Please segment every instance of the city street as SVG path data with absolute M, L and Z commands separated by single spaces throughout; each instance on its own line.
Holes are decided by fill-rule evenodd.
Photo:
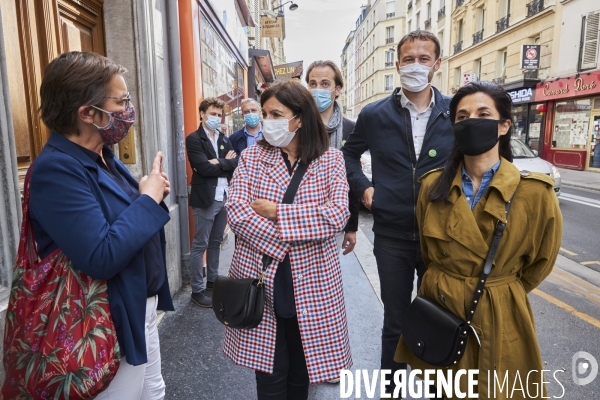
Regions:
M 585 351 L 600 359 L 598 340 L 600 333 L 600 276 L 594 263 L 586 266 L 579 263 L 600 260 L 600 249 L 594 245 L 594 233 L 600 229 L 600 223 L 590 217 L 598 214 L 595 206 L 600 198 L 600 192 L 564 186 L 560 202 L 564 218 L 563 245 L 553 272 L 529 297 L 536 321 L 539 342 L 548 378 L 548 396 L 572 400 L 597 398 L 600 393 L 600 378 L 585 386 L 577 386 L 572 378 L 573 356 L 580 351 Z M 256 399 L 254 373 L 246 368 L 236 366 L 223 356 L 222 349 L 223 327 L 214 317 L 212 310 L 200 308 L 190 301 L 190 287 L 184 289 L 176 296 L 176 311 L 166 315 L 160 327 L 163 372 L 167 387 L 167 399 Z M 372 218 L 370 212 L 364 210 L 360 214 L 358 240 L 355 252 L 341 258 L 352 353 L 354 361 L 353 369 L 378 369 L 380 347 L 379 338 L 383 309 L 378 296 L 379 288 L 376 266 L 372 252 Z M 340 398 L 340 385 L 326 383 L 312 386 L 309 399 L 324 400 Z M 229 239 L 222 253 L 220 273 L 225 275 L 233 252 L 233 238 Z

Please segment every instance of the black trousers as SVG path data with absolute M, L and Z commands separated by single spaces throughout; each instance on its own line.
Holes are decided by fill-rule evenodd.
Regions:
M 269 374 L 257 371 L 255 372 L 257 385 L 257 392 L 258 400 L 304 400 L 308 399 L 309 379 L 305 356 L 303 351 L 299 328 L 297 317 L 288 318 L 284 318 L 277 316 L 277 326 L 273 373 Z
M 373 252 L 377 263 L 381 292 L 381 296 L 384 307 L 384 319 L 382 331 L 382 338 L 381 369 L 387 369 L 392 371 L 392 375 L 397 370 L 406 369 L 407 365 L 403 363 L 398 363 L 393 360 L 397 345 L 402 332 L 402 318 L 411 301 L 415 271 L 417 271 L 419 287 L 426 268 L 421 255 L 420 242 L 399 239 L 375 234 Z M 394 386 L 393 382 L 387 390 L 390 394 Z

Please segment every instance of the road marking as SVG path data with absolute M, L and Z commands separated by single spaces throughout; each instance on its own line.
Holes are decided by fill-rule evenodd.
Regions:
M 560 250 L 561 251 L 569 255 L 573 256 L 577 256 L 578 254 L 565 249 L 561 247 Z
M 564 193 L 561 193 L 560 199 L 569 201 L 589 206 L 597 208 L 600 208 L 600 201 L 592 199 L 585 197 Z
M 600 307 L 600 289 L 596 286 L 570 273 L 559 268 L 554 268 L 547 280 L 563 288 L 580 295 Z
M 597 319 L 589 315 L 579 311 L 573 307 L 569 305 L 538 289 L 535 289 L 531 292 L 538 296 L 559 307 L 565 310 L 573 315 L 598 328 L 600 328 L 600 320 Z
M 586 265 L 596 264 L 600 265 L 600 261 L 588 261 L 586 262 L 581 262 L 580 264 L 584 265 L 588 266 Z

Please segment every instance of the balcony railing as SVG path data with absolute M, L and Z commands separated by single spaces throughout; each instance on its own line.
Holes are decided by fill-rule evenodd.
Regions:
M 499 84 L 504 84 L 505 80 L 505 77 L 503 76 L 501 77 L 497 77 L 499 78 L 492 79 L 492 82 Z
M 483 39 L 483 29 L 473 34 L 473 45 L 474 45 L 482 41 Z
M 497 30 L 496 33 L 498 33 L 508 28 L 509 26 L 509 20 L 510 14 L 509 14 L 497 21 L 496 22 L 497 26 Z
M 534 70 L 528 70 L 524 72 L 524 78 L 527 79 L 538 79 L 538 70 L 536 69 Z
M 425 19 L 424 24 L 425 29 L 427 29 L 431 27 L 431 23 L 430 20 L 426 20 Z
M 438 11 L 438 20 L 439 20 L 445 16 L 445 6 L 444 6 L 439 10 Z
M 463 41 L 462 40 L 460 41 L 454 45 L 454 53 L 452 54 L 457 54 L 462 51 L 462 45 Z
M 393 61 L 391 62 L 386 62 L 385 65 L 386 68 L 389 68 L 394 66 L 394 62 Z
M 464 4 L 464 0 L 456 0 L 456 7 L 459 7 L 463 5 Z
M 389 44 L 394 43 L 394 38 L 392 38 L 388 37 L 387 39 L 386 37 L 386 44 Z
M 411 9 L 413 5 L 412 1 L 409 1 L 407 7 L 408 11 L 409 10 Z
M 394 18 L 395 16 L 395 12 L 391 12 L 393 13 L 387 13 L 386 15 L 386 19 Z
M 534 0 L 527 4 L 527 17 L 533 16 L 534 15 L 540 12 L 544 9 L 544 1 L 542 0 Z

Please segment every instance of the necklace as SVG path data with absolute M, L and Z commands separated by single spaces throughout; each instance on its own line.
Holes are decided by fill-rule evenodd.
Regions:
M 478 191 L 481 184 L 478 186 L 475 185 L 473 181 L 472 180 L 472 184 L 474 189 L 474 195 L 477 194 Z

